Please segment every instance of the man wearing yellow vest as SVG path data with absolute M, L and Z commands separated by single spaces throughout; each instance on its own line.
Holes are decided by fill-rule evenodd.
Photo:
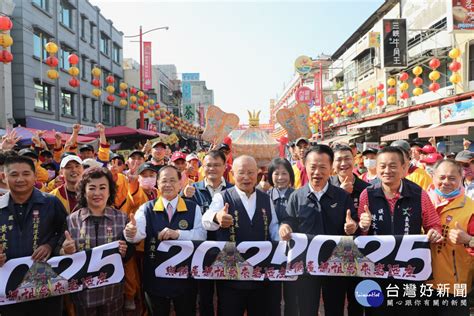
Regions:
M 442 243 L 431 245 L 433 277 L 428 283 L 433 284 L 434 290 L 440 284 L 449 286 L 450 299 L 457 302 L 451 302 L 446 306 L 439 304 L 431 315 L 450 315 L 469 316 L 469 302 L 462 304 L 461 300 L 467 300 L 467 296 L 471 290 L 474 270 L 474 201 L 467 197 L 462 186 L 462 168 L 451 160 L 442 160 L 435 165 L 434 172 L 434 184 L 430 188 L 428 193 L 439 214 L 445 239 Z
M 308 139 L 302 137 L 297 139 L 295 143 L 295 149 L 294 149 L 297 153 L 297 155 L 300 159 L 292 166 L 295 177 L 295 181 L 294 188 L 297 189 L 304 186 L 308 183 L 308 176 L 307 176 L 303 161 L 303 158 L 307 149 L 309 148 L 309 143 Z
M 82 162 L 81 158 L 75 155 L 67 155 L 61 160 L 60 167 L 59 175 L 65 183 L 52 191 L 50 193 L 58 198 L 62 203 L 69 214 L 73 212 L 76 206 L 78 201 L 77 194 L 77 185 L 82 178 L 83 170 Z
M 127 176 L 124 175 L 123 172 L 125 168 L 125 160 L 123 156 L 119 154 L 112 153 L 110 156 L 110 161 L 108 165 L 108 168 L 112 174 L 114 182 L 116 183 L 116 195 L 114 203 L 114 207 L 117 209 L 121 209 L 126 202 L 128 191 L 129 189 Z

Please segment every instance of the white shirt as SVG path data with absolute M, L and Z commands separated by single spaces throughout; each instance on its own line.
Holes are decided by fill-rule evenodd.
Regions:
M 177 230 L 179 234 L 178 240 L 206 240 L 207 236 L 207 232 L 202 226 L 202 218 L 200 206 L 196 205 L 193 229 L 189 230 Z M 137 231 L 136 236 L 132 239 L 126 238 L 127 241 L 131 243 L 137 243 L 146 238 L 146 227 L 145 206 L 143 203 L 137 211 L 134 216 L 136 221 Z M 164 208 L 163 212 L 167 212 L 168 203 L 171 203 L 173 210 L 173 215 L 176 211 L 176 209 L 178 202 L 178 196 L 173 199 L 174 200 L 169 201 L 163 197 L 162 197 Z
M 219 185 L 215 190 L 206 179 L 204 179 L 204 183 L 205 187 L 209 192 L 211 195 L 211 197 L 214 197 L 215 194 L 220 192 L 226 187 L 226 183 L 224 178 L 222 176 L 221 181 L 221 182 Z
M 320 192 L 319 190 L 318 192 L 314 190 L 311 184 L 309 184 L 310 192 L 314 193 L 319 202 L 321 198 L 327 191 L 329 186 L 329 180 Z
M 207 230 L 211 231 L 215 231 L 219 229 L 219 224 L 215 223 L 214 220 L 215 215 L 224 207 L 224 202 L 223 197 L 221 193 L 216 193 L 213 198 L 212 202 L 208 209 L 202 217 L 202 226 Z M 256 190 L 248 198 L 246 193 L 240 190 L 235 186 L 235 188 L 250 219 L 252 220 L 255 214 L 256 206 Z M 279 240 L 278 228 L 279 227 L 276 214 L 274 208 L 273 203 L 270 202 L 272 219 L 270 223 L 269 228 L 270 235 L 272 240 Z

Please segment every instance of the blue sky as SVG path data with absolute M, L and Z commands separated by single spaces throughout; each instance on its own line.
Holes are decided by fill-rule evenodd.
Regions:
M 99 6 L 103 15 L 114 22 L 114 25 L 126 35 L 138 34 L 139 24 L 146 30 L 161 26 L 170 26 L 168 31 L 161 30 L 146 35 L 143 40 L 152 41 L 152 64 L 176 64 L 179 73 L 190 72 L 199 72 L 202 80 L 206 80 L 208 89 L 214 89 L 215 105 L 219 106 L 225 111 L 235 113 L 240 116 L 242 122 L 248 122 L 247 110 L 262 109 L 261 122 L 267 122 L 269 117 L 269 100 L 282 93 L 284 85 L 290 81 L 294 73 L 293 64 L 297 56 L 304 55 L 315 57 L 321 53 L 330 55 L 385 1 L 381 0 L 352 1 L 348 0 L 306 1 L 302 2 L 290 1 L 170 1 L 144 0 L 140 1 L 110 0 L 91 0 L 91 3 Z M 124 56 L 139 60 L 139 48 L 137 43 L 131 43 L 128 39 L 124 39 Z

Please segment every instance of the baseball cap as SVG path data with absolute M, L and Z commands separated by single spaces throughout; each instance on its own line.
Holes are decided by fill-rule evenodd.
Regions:
M 368 148 L 362 152 L 362 156 L 364 156 L 368 154 L 377 154 L 378 152 L 378 150 L 374 148 L 368 147 L 370 148 Z
M 42 167 L 45 169 L 56 170 L 56 165 L 52 162 L 48 162 L 50 163 L 45 163 L 41 164 L 41 168 Z
M 297 146 L 299 142 L 303 141 L 307 143 L 308 144 L 309 144 L 309 140 L 308 139 L 304 137 L 302 137 L 298 138 L 295 142 L 295 143 Z
M 420 160 L 420 162 L 429 164 L 433 164 L 437 162 L 438 161 L 443 159 L 443 156 L 440 154 L 436 152 L 435 153 L 431 153 L 427 155 L 425 159 Z
M 47 150 L 43 150 L 40 152 L 40 156 L 47 157 L 53 157 L 52 153 L 50 152 L 52 151 Z
M 81 158 L 75 155 L 69 155 L 67 156 L 66 156 L 62 159 L 60 164 L 60 168 L 64 168 L 70 161 L 76 161 L 77 163 L 82 165 L 83 162 Z
M 181 159 L 186 160 L 186 154 L 178 151 L 176 152 L 174 152 L 171 157 L 171 161 L 174 162 L 177 160 Z
M 138 169 L 137 173 L 140 174 L 146 170 L 150 170 L 155 172 L 158 173 L 158 168 L 156 166 L 149 162 L 144 162 L 146 163 L 141 164 Z
M 124 164 L 125 162 L 125 160 L 123 155 L 115 153 L 111 153 L 109 159 L 109 161 L 112 161 L 114 159 L 118 159 L 122 161 Z
M 85 168 L 101 168 L 103 166 L 102 163 L 101 163 L 96 160 L 91 158 L 86 158 L 88 159 L 83 160 L 82 164 L 84 167 Z
M 92 145 L 88 144 L 85 144 L 79 147 L 79 149 L 80 153 L 82 151 L 94 151 L 94 147 Z
M 160 145 L 164 148 L 166 148 L 166 144 L 161 140 L 159 140 L 155 141 L 152 145 L 152 148 L 154 148 L 159 145 Z
M 25 156 L 30 157 L 36 159 L 38 159 L 38 154 L 33 150 L 29 148 L 25 148 L 23 149 L 22 149 L 18 152 L 19 156 Z
M 228 144 L 222 143 L 217 147 L 217 150 L 230 150 L 230 148 Z
M 132 157 L 132 156 L 137 154 L 141 156 L 141 157 L 145 157 L 145 153 L 140 150 L 133 150 L 128 156 L 128 158 Z
M 435 147 L 431 145 L 426 145 L 421 148 L 421 152 L 423 152 L 425 154 L 429 154 L 436 153 L 437 151 Z
M 194 153 L 192 153 L 186 156 L 186 161 L 188 162 L 192 160 L 196 160 L 200 161 L 199 160 L 198 156 Z
M 474 153 L 468 150 L 463 150 L 456 155 L 455 160 L 455 161 L 462 162 L 470 162 L 473 158 L 474 160 Z
M 409 153 L 411 148 L 408 142 L 404 140 L 396 140 L 390 144 L 390 146 L 395 147 L 401 148 L 402 149 L 407 153 Z

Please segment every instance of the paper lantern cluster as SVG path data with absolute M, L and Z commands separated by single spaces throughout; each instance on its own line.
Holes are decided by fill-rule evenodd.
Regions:
M 409 93 L 406 91 L 409 89 L 409 85 L 407 82 L 409 78 L 409 74 L 406 72 L 401 72 L 399 76 L 399 82 L 400 80 L 399 88 L 401 93 L 400 98 L 404 100 L 405 100 L 409 98 Z
M 100 97 L 102 93 L 101 88 L 101 84 L 100 77 L 102 72 L 101 72 L 100 68 L 96 67 L 94 67 L 91 71 L 93 78 L 91 82 L 91 84 L 95 87 L 92 91 L 92 95 L 98 98 Z
M 396 79 L 394 77 L 390 77 L 387 81 L 388 88 L 387 89 L 387 95 L 388 93 L 387 102 L 390 105 L 395 105 L 397 101 L 396 95 L 397 93 L 396 87 L 397 83 Z
M 459 73 L 459 71 L 461 67 L 461 63 L 457 61 L 457 58 L 459 58 L 461 54 L 460 50 L 458 48 L 454 48 L 450 50 L 448 54 L 452 61 L 448 66 L 450 70 L 452 73 L 449 79 L 451 83 L 456 84 L 457 84 L 461 82 L 461 77 Z
M 121 99 L 120 98 L 119 105 L 122 107 L 124 107 L 128 105 L 127 96 L 128 96 L 127 92 L 128 86 L 125 82 L 121 82 L 119 85 L 120 92 L 119 95 Z
M 138 107 L 136 103 L 137 101 L 136 92 L 137 94 L 137 89 L 135 87 L 131 87 L 129 91 L 130 95 L 129 102 L 130 100 L 130 108 L 133 110 L 137 110 Z
M 115 79 L 114 76 L 110 75 L 108 75 L 105 79 L 108 85 L 107 84 L 106 90 L 108 94 L 108 95 L 106 98 L 109 103 L 113 103 L 115 100 L 115 95 L 114 97 L 115 89 L 115 88 L 113 84 L 115 83 Z
M 75 54 L 70 54 L 68 58 L 69 64 L 71 65 L 68 71 L 71 77 L 72 77 L 69 81 L 69 85 L 74 88 L 78 87 L 80 83 L 80 82 L 77 78 L 80 72 L 78 68 L 76 66 L 79 62 L 79 57 Z
M 160 121 L 171 128 L 178 130 L 180 133 L 195 137 L 202 133 L 202 129 L 199 127 L 194 126 L 194 125 L 182 118 L 176 116 L 171 112 L 164 109 L 159 109 L 154 111 L 154 117 L 156 121 Z
M 5 63 L 3 64 L 11 63 L 13 60 L 13 56 L 9 50 L 8 49 L 13 43 L 13 38 L 8 34 L 11 29 L 13 26 L 13 24 L 10 18 L 6 16 L 0 16 L 0 47 L 1 45 L 2 49 L 0 52 L 0 62 Z
M 419 76 L 422 74 L 423 70 L 424 69 L 420 66 L 415 66 L 412 71 L 412 72 L 415 76 L 415 77 L 412 82 L 415 87 L 412 91 L 412 93 L 414 96 L 418 96 L 424 93 L 423 89 L 421 87 L 423 84 L 423 79 Z
M 440 85 L 436 81 L 440 78 L 440 74 L 437 70 L 437 69 L 441 64 L 440 60 L 439 59 L 434 57 L 430 60 L 429 65 L 432 71 L 430 72 L 428 78 L 432 81 L 428 88 L 430 91 L 435 92 L 439 90 L 440 89 Z
M 47 77 L 52 80 L 55 80 L 59 78 L 59 73 L 56 69 L 59 63 L 58 59 L 56 55 L 58 51 L 58 45 L 53 42 L 49 42 L 45 45 L 45 49 L 49 55 L 46 59 L 46 63 L 50 69 L 47 72 Z

